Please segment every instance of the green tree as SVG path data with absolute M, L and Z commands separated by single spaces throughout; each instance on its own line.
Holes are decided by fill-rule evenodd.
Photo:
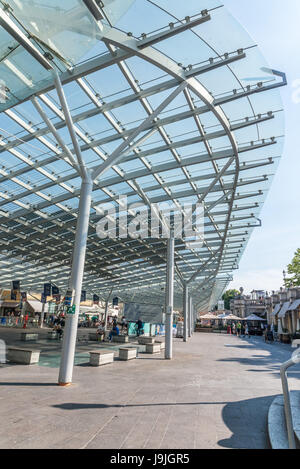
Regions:
M 230 310 L 230 300 L 234 298 L 241 293 L 237 290 L 233 289 L 234 290 L 228 290 L 223 294 L 222 298 L 224 301 L 224 306 L 226 310 Z
M 284 282 L 286 287 L 288 288 L 293 287 L 300 286 L 300 249 L 297 249 L 297 250 L 292 261 L 288 266 L 288 274 L 292 276 L 290 277 L 285 279 Z

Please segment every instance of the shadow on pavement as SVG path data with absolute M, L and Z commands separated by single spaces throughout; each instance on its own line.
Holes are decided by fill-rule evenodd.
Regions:
M 0 386 L 34 386 L 38 387 L 49 386 L 56 386 L 57 388 L 58 384 L 56 383 L 40 383 L 22 382 L 0 382 Z
M 218 441 L 219 445 L 225 448 L 238 449 L 269 449 L 270 447 L 267 432 L 267 418 L 269 408 L 276 395 L 228 403 L 222 410 L 222 414 L 223 420 L 226 425 L 232 432 L 232 437 Z
M 131 404 L 75 403 L 65 403 L 53 405 L 52 407 L 67 410 L 89 410 L 115 408 L 125 409 L 127 408 L 152 407 L 163 406 L 167 407 L 172 406 L 176 407 L 183 406 L 197 405 L 201 406 L 224 405 L 222 412 L 222 417 L 225 424 L 232 433 L 230 438 L 218 440 L 218 445 L 224 448 L 239 449 L 270 449 L 267 432 L 267 417 L 269 408 L 276 395 L 263 397 L 233 402 L 194 402 L 172 403 L 157 403 Z

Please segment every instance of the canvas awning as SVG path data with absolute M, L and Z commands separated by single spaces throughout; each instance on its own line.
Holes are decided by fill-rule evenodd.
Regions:
M 277 304 L 276 304 L 272 314 L 274 316 L 279 313 L 279 312 L 281 308 L 281 304 L 279 303 Z
M 96 305 L 92 306 L 80 306 L 80 314 L 104 314 L 105 310 L 102 308 Z
M 32 311 L 30 312 L 37 313 L 41 313 L 42 311 L 43 303 L 37 300 L 27 300 L 26 304 Z M 48 304 L 46 303 L 45 305 L 44 312 L 48 313 Z
M 300 299 L 298 299 L 294 301 L 289 308 L 289 311 L 293 311 L 297 309 L 300 305 Z
M 254 314 L 252 314 L 244 319 L 247 321 L 264 321 L 266 320 Z
M 278 318 L 284 318 L 286 314 L 289 309 L 291 304 L 289 300 L 288 302 L 283 303 L 282 307 L 278 315 Z

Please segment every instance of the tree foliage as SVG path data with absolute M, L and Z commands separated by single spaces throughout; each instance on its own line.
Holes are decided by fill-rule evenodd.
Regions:
M 291 277 L 286 278 L 284 282 L 286 287 L 290 288 L 291 287 L 295 287 L 300 286 L 300 247 L 296 252 L 292 261 L 288 266 L 288 273 Z
M 230 310 L 230 300 L 234 298 L 241 293 L 237 290 L 233 289 L 234 290 L 228 290 L 223 294 L 222 298 L 224 301 L 224 306 L 226 310 Z

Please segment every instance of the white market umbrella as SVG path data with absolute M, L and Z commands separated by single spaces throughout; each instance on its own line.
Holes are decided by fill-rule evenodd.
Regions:
M 203 316 L 200 316 L 201 321 L 202 319 L 205 320 L 214 320 L 218 319 L 218 317 L 210 313 L 207 314 Z

